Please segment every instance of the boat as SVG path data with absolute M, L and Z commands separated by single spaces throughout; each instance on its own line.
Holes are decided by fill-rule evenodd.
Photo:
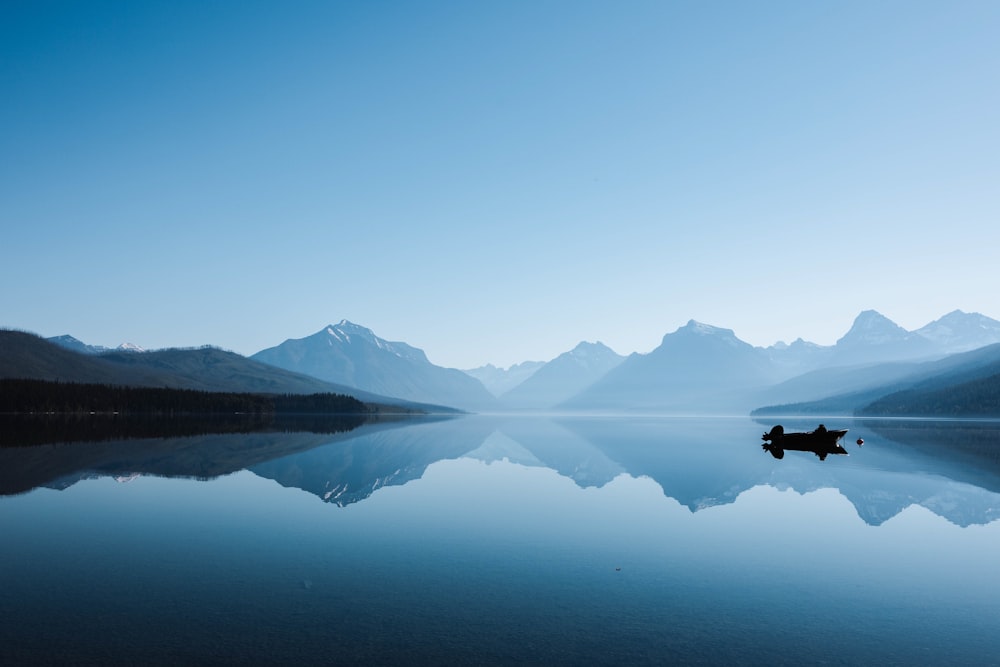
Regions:
M 783 426 L 779 424 L 773 427 L 770 432 L 766 432 L 762 436 L 764 450 L 769 452 L 777 459 L 783 459 L 785 450 L 806 451 L 816 454 L 823 461 L 829 454 L 848 455 L 847 451 L 840 445 L 840 441 L 849 429 L 827 429 L 822 423 L 814 431 L 802 432 L 793 432 L 785 433 Z

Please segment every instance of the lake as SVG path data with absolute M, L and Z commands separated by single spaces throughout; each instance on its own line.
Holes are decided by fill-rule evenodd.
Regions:
M 780 461 L 761 448 L 760 434 L 772 425 L 748 418 L 464 416 L 339 425 L 325 433 L 279 430 L 74 442 L 55 436 L 47 443 L 0 447 L 0 664 L 554 663 L 559 664 L 997 664 L 1000 660 L 1000 574 L 1000 424 L 993 422 L 860 421 L 826 418 L 829 428 L 848 428 L 846 457 L 788 451 Z M 811 430 L 817 423 L 784 420 L 786 430 Z

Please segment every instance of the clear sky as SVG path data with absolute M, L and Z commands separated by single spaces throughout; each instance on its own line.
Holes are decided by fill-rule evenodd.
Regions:
M 860 310 L 875 309 L 910 330 L 957 308 L 1000 318 L 1000 2 L 702 2 L 558 1 L 492 2 L 51 2 L 0 2 L 0 325 L 112 346 L 127 340 L 147 348 L 213 344 L 248 355 L 345 318 L 425 350 L 435 364 L 460 368 L 554 358 L 583 340 L 602 341 L 620 353 L 647 352 L 690 318 L 725 328 L 756 346 L 801 338 L 828 345 L 845 333 Z

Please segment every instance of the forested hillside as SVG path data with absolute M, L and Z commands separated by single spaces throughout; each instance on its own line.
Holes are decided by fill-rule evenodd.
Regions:
M 371 412 L 372 408 L 352 397 L 338 394 L 275 395 L 223 392 L 206 392 L 193 390 L 42 381 L 44 380 L 0 379 L 0 413 L 16 414 L 39 413 L 77 414 L 86 413 L 115 413 L 126 415 L 235 414 L 361 414 Z
M 952 386 L 932 389 L 913 389 L 896 392 L 883 397 L 871 403 L 858 411 L 859 416 L 903 416 L 974 417 L 1000 417 L 1000 374 Z

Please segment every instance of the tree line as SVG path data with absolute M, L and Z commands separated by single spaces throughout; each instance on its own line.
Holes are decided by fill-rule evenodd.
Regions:
M 1000 417 L 1000 375 L 996 375 L 940 389 L 911 389 L 893 393 L 876 400 L 857 413 L 866 416 L 930 416 L 953 417 Z
M 372 412 L 371 407 L 353 397 L 341 394 L 327 393 L 305 395 L 214 392 L 184 389 L 93 384 L 24 379 L 0 379 L 0 413 L 17 414 L 51 413 L 56 414 L 88 414 L 92 413 L 155 416 L 240 414 L 253 415 L 292 414 L 310 415 L 329 414 L 366 414 Z

